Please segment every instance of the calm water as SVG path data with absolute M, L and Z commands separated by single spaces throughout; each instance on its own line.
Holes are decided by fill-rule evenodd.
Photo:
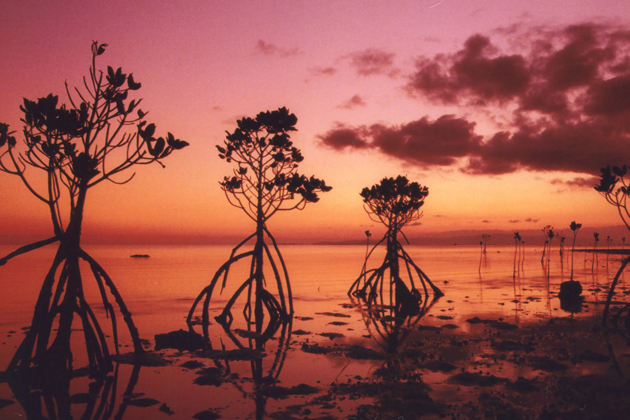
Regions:
M 468 333 L 476 327 L 464 321 L 475 316 L 487 319 L 498 319 L 518 325 L 539 324 L 552 317 L 566 317 L 556 297 L 561 282 L 569 279 L 571 265 L 567 254 L 562 262 L 556 248 L 553 252 L 548 277 L 540 262 L 540 250 L 528 247 L 515 272 L 513 247 L 489 247 L 486 255 L 482 256 L 478 247 L 435 247 L 407 246 L 406 251 L 445 294 L 417 324 L 429 326 L 457 325 L 459 334 Z M 293 329 L 312 333 L 306 336 L 292 336 L 288 350 L 276 359 L 274 352 L 280 344 L 272 344 L 267 350 L 266 365 L 282 359 L 279 381 L 285 388 L 303 383 L 321 386 L 348 377 L 367 374 L 379 364 L 368 360 L 351 360 L 304 353 L 299 350 L 301 343 L 328 340 L 316 334 L 332 332 L 343 335 L 333 341 L 335 345 L 357 344 L 379 350 L 379 340 L 365 337 L 369 332 L 363 313 L 349 305 L 348 288 L 360 272 L 365 252 L 364 246 L 281 246 L 290 273 L 297 319 L 293 323 Z M 143 338 L 151 340 L 155 334 L 186 328 L 185 318 L 194 298 L 207 285 L 215 271 L 229 256 L 232 248 L 225 246 L 168 247 L 164 246 L 90 246 L 85 248 L 106 269 L 124 297 Z M 261 403 L 253 397 L 250 362 L 232 362 L 230 368 L 237 379 L 212 386 L 193 385 L 194 373 L 176 366 L 141 369 L 133 391 L 164 403 L 176 413 L 175 418 L 189 418 L 201 410 L 212 409 L 222 414 L 222 418 L 253 418 Z M 38 291 L 54 253 L 54 248 L 50 247 L 15 258 L 0 269 L 0 370 L 5 369 L 22 336 L 21 328 L 29 325 Z M 577 316 L 592 315 L 601 312 L 605 289 L 619 266 L 619 260 L 599 255 L 598 266 L 592 273 L 590 254 L 576 252 L 574 278 L 583 282 L 586 298 L 583 312 Z M 212 301 L 211 309 L 221 308 L 249 268 L 246 262 L 233 270 L 225 292 Z M 159 405 L 144 407 L 124 406 L 121 415 L 128 419 L 169 417 L 158 410 Z M 123 404 L 122 396 L 131 374 L 131 365 L 120 365 L 116 379 L 118 383 L 116 404 Z M 103 314 L 95 285 L 86 265 L 83 272 L 87 298 Z M 212 325 L 213 347 L 233 348 L 235 344 L 218 328 Z M 19 418 L 25 411 L 16 403 L 0 410 L 0 418 Z M 86 393 L 89 381 L 86 377 L 72 381 L 70 395 Z M 78 331 L 75 335 L 75 367 L 85 363 L 81 346 L 81 335 Z M 283 400 L 269 399 L 263 410 L 269 413 L 282 409 L 286 404 Z M 7 384 L 0 384 L 0 399 L 11 399 L 13 395 Z M 87 405 L 78 401 L 73 407 L 73 413 L 81 413 Z M 354 402 L 347 401 L 338 405 L 350 413 Z M 240 309 L 235 308 L 235 329 L 240 326 Z M 137 253 L 150 254 L 150 258 L 138 259 L 128 257 Z M 351 316 L 338 318 L 319 314 L 329 312 Z M 123 335 L 123 351 L 129 351 L 129 338 Z M 374 255 L 370 266 L 380 263 L 381 255 Z M 190 359 L 170 352 L 180 363 Z M 1 246 L 0 255 L 12 251 L 11 247 Z M 621 282 L 620 291 L 625 290 L 625 282 Z M 433 381 L 441 381 L 438 374 Z M 430 373 L 425 380 L 432 381 Z

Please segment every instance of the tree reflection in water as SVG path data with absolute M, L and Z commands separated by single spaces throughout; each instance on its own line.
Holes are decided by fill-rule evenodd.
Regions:
M 116 363 L 113 372 L 106 376 L 98 377 L 87 384 L 86 392 L 70 394 L 71 383 L 77 381 L 80 377 L 89 375 L 87 369 L 76 369 L 72 372 L 68 371 L 64 374 L 55 376 L 47 375 L 27 377 L 17 375 L 9 378 L 8 384 L 18 402 L 22 405 L 27 419 L 31 420 L 48 419 L 70 419 L 79 418 L 83 420 L 93 420 L 122 419 L 129 405 L 134 405 L 134 389 L 138 381 L 141 368 L 141 364 L 134 364 L 122 400 L 117 401 L 118 395 L 119 371 L 120 364 Z M 86 406 L 82 413 L 75 408 L 79 404 Z

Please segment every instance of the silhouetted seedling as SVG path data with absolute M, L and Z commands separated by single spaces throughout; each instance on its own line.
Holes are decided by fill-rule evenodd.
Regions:
M 626 164 L 621 167 L 607 165 L 609 166 L 601 169 L 601 175 L 600 183 L 594 187 L 606 200 L 610 204 L 616 207 L 621 218 L 628 230 L 630 230 L 630 213 L 628 207 L 628 198 L 630 195 L 630 189 L 628 185 L 628 181 L 625 177 L 629 173 Z M 602 324 L 606 325 L 608 321 L 608 316 L 612 299 L 615 293 L 616 286 L 623 272 L 630 260 L 630 255 L 623 260 L 621 265 L 615 276 L 610 288 L 603 313 Z M 627 311 L 625 322 L 626 327 L 630 327 L 630 303 L 628 303 L 617 312 L 613 319 L 614 324 L 617 324 L 622 314 Z M 597 242 L 599 234 L 595 234 L 595 245 Z
M 592 257 L 592 271 L 593 273 L 595 269 L 598 265 L 598 251 L 597 253 L 599 239 L 599 235 L 598 231 L 593 233 L 594 237 L 594 241 Z
M 564 260 L 563 261 L 564 253 L 565 255 L 564 249 L 566 238 L 566 237 L 563 233 L 563 231 L 560 231 L 556 233 L 559 238 L 559 254 L 561 265 L 562 269 L 563 268 Z
M 561 303 L 561 309 L 573 313 L 581 312 L 581 306 L 584 298 L 581 295 L 582 289 L 581 283 L 573 280 L 573 256 L 575 249 L 575 245 L 577 234 L 582 225 L 574 221 L 570 223 L 570 227 L 573 232 L 573 236 L 571 266 L 571 275 L 570 280 L 562 283 L 561 282 L 559 296 Z
M 514 232 L 515 249 L 513 265 L 513 279 L 516 279 L 517 267 L 520 271 L 520 266 L 521 252 L 520 248 L 522 243 L 522 239 L 521 236 L 518 231 Z M 518 263 L 517 260 L 517 255 L 518 257 Z
M 582 224 L 581 223 L 577 223 L 573 220 L 570 225 L 570 229 L 572 230 L 573 234 L 573 238 L 571 254 L 571 275 L 570 280 L 573 280 L 574 268 L 574 257 L 576 238 L 579 231 L 582 226 Z
M 483 244 L 483 254 L 486 254 L 487 252 L 487 243 L 489 239 L 492 236 L 489 234 L 482 234 L 481 236 Z
M 413 261 L 400 242 L 398 235 L 405 237 L 402 229 L 407 223 L 419 219 L 422 215 L 420 210 L 428 193 L 428 187 L 421 187 L 417 182 L 409 182 L 406 177 L 400 176 L 396 178 L 383 178 L 380 183 L 368 188 L 364 188 L 360 194 L 363 199 L 365 209 L 371 219 L 386 226 L 388 230 L 382 239 L 377 242 L 367 256 L 365 266 L 369 257 L 379 245 L 385 242 L 386 246 L 386 253 L 384 261 L 379 267 L 365 271 L 356 279 L 350 288 L 348 294 L 363 298 L 369 303 L 379 303 L 376 299 L 380 296 L 380 304 L 384 304 L 384 286 L 388 284 L 389 306 L 395 306 L 402 315 L 410 315 L 419 311 L 419 304 L 422 300 L 422 294 L 418 291 L 414 277 L 418 279 L 424 291 L 424 300 L 429 299 L 430 295 L 427 285 L 431 288 L 434 299 L 444 295 L 440 289 L 434 285 L 428 277 Z M 400 274 L 402 261 L 410 283 L 406 285 Z
M 72 370 L 70 340 L 75 314 L 80 319 L 92 375 L 103 374 L 113 369 L 106 337 L 93 310 L 85 298 L 79 260 L 87 261 L 98 287 L 103 305 L 111 322 L 115 351 L 119 346 L 116 313 L 106 291 L 107 287 L 116 302 L 130 333 L 136 354 L 143 353 L 139 335 L 130 313 L 112 280 L 102 267 L 82 248 L 80 243 L 86 197 L 89 190 L 105 181 L 121 184 L 130 181 L 134 174 L 125 179 L 116 179 L 117 175 L 135 166 L 157 162 L 189 144 L 169 134 L 165 137 L 154 137 L 156 126 L 145 121 L 146 113 L 137 108 L 141 100 L 129 100 L 128 96 L 141 87 L 131 75 L 109 66 L 106 73 L 96 68 L 97 57 L 103 54 L 107 45 L 92 42 L 92 63 L 82 89 L 70 90 L 66 84 L 69 104 L 60 106 L 58 97 L 51 94 L 36 101 L 23 100 L 23 145 L 18 143 L 6 124 L 0 124 L 0 170 L 20 178 L 27 189 L 48 207 L 55 236 L 20 248 L 0 260 L 1 266 L 14 257 L 55 242 L 60 243 L 52 265 L 45 278 L 36 304 L 31 326 L 7 368 L 9 374 L 35 367 L 57 371 Z M 44 188 L 37 182 L 42 178 L 46 180 Z M 57 319 L 59 327 L 54 334 L 53 327 Z
M 544 242 L 541 259 L 541 264 L 543 264 L 544 265 L 549 258 L 550 250 L 550 239 L 552 239 L 554 235 L 553 229 L 551 225 L 546 225 L 542 230 L 544 237 Z
M 242 259 L 249 259 L 251 263 L 248 276 L 231 297 L 220 315 L 214 318 L 219 322 L 229 326 L 233 320 L 231 309 L 243 292 L 247 295 L 243 313 L 247 323 L 256 323 L 256 332 L 261 334 L 265 310 L 273 324 L 280 318 L 287 319 L 293 315 L 291 287 L 287 269 L 275 239 L 267 228 L 267 220 L 278 212 L 304 208 L 307 203 L 319 201 L 318 193 L 332 190 L 323 180 L 298 174 L 297 169 L 303 158 L 300 150 L 294 147 L 289 133 L 296 130 L 297 117 L 284 107 L 274 111 L 261 112 L 254 118 L 244 118 L 237 121 L 238 128 L 227 135 L 223 146 L 217 146 L 220 158 L 237 165 L 232 176 L 226 176 L 220 184 L 230 204 L 244 211 L 256 224 L 256 230 L 233 249 L 231 256 L 217 271 L 208 286 L 204 288 L 195 300 L 189 312 L 187 321 L 191 329 L 193 316 L 199 303 L 203 300 L 202 325 L 204 336 L 208 338 L 209 305 L 217 284 L 222 278 L 221 291 L 226 285 L 231 266 Z M 265 256 L 274 277 L 267 280 L 264 270 Z M 240 249 L 251 241 L 255 242 L 253 250 L 238 253 Z M 277 298 L 269 290 L 270 285 L 276 285 Z M 272 242 L 274 256 L 266 238 Z

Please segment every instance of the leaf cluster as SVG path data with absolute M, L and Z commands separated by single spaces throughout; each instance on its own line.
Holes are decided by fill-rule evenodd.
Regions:
M 313 176 L 309 177 L 297 173 L 297 169 L 304 158 L 300 150 L 293 145 L 289 132 L 296 131 L 297 117 L 283 106 L 277 110 L 261 112 L 254 118 L 245 117 L 237 121 L 237 128 L 232 132 L 226 132 L 226 138 L 223 145 L 216 145 L 220 158 L 238 165 L 231 176 L 226 176 L 220 184 L 231 204 L 243 209 L 253 220 L 268 218 L 278 210 L 302 209 L 307 202 L 317 202 L 319 198 L 318 193 L 330 191 L 331 187 L 326 185 L 324 181 Z
M 421 217 L 420 209 L 423 205 L 425 199 L 428 195 L 428 188 L 421 186 L 416 182 L 411 182 L 405 177 L 400 175 L 396 178 L 383 178 L 380 183 L 376 184 L 369 188 L 364 188 L 359 195 L 363 198 L 364 206 L 370 217 L 384 224 L 390 228 L 400 230 L 404 224 Z

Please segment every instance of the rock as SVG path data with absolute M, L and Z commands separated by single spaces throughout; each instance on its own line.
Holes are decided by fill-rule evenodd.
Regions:
M 155 335 L 155 349 L 156 351 L 164 349 L 176 349 L 180 351 L 191 351 L 203 349 L 206 343 L 203 337 L 199 334 L 181 329 L 180 330 L 162 334 Z
M 159 411 L 163 412 L 169 415 L 175 414 L 173 413 L 175 412 L 171 410 L 169 406 L 164 403 L 159 407 Z
M 544 356 L 539 356 L 530 359 L 531 365 L 534 369 L 541 370 L 548 372 L 553 372 L 564 371 L 568 369 L 568 366 L 559 362 L 555 361 L 548 357 Z
M 218 387 L 223 384 L 223 379 L 221 373 L 213 371 L 209 371 L 201 374 L 201 375 L 194 379 L 193 383 L 196 385 L 205 386 L 213 386 Z
M 140 355 L 137 355 L 132 352 L 115 355 L 117 354 L 111 355 L 112 360 L 124 364 L 128 364 L 144 366 L 149 367 L 155 367 L 166 366 L 170 364 L 170 362 L 163 358 L 162 355 L 152 352 L 146 352 Z
M 194 360 L 191 360 L 179 365 L 187 369 L 197 369 L 206 366 L 204 363 Z
M 468 319 L 465 321 L 471 324 L 477 324 L 482 323 L 485 321 L 477 317 L 473 317 L 475 318 Z
M 204 357 L 212 359 L 221 359 L 233 361 L 242 360 L 254 360 L 261 359 L 265 356 L 262 352 L 254 349 L 246 348 L 240 348 L 242 349 L 226 350 L 227 351 L 219 350 L 212 350 L 195 353 L 198 355 L 196 356 Z
M 582 287 L 579 281 L 568 280 L 560 284 L 560 291 L 558 295 L 561 304 L 560 306 L 562 310 L 572 313 L 577 313 L 581 312 L 584 298 L 581 294 L 582 292 Z
M 336 338 L 340 338 L 344 337 L 344 335 L 339 333 L 335 333 L 330 332 L 326 333 L 319 333 L 318 335 L 329 338 L 331 340 L 335 339 Z
M 462 372 L 451 377 L 449 380 L 451 382 L 457 383 L 461 385 L 468 386 L 482 386 L 482 387 L 498 385 L 498 384 L 508 382 L 508 380 L 504 378 L 497 377 L 493 375 L 483 375 L 478 373 Z
M 206 411 L 199 412 L 194 415 L 193 416 L 194 419 L 201 420 L 217 420 L 221 418 L 221 416 L 213 411 L 211 410 L 204 410 Z
M 353 359 L 364 360 L 381 360 L 385 358 L 384 355 L 372 349 L 357 345 L 351 345 L 346 351 L 345 356 Z
M 503 330 L 511 330 L 516 329 L 519 327 L 516 325 L 501 321 L 492 320 L 488 322 L 485 324 L 492 328 Z
M 319 392 L 319 389 L 305 384 L 300 384 L 290 388 L 279 386 L 270 386 L 262 389 L 261 393 L 265 396 L 271 398 L 276 399 L 285 398 L 291 395 L 308 395 L 313 394 Z
M 321 313 L 315 313 L 318 315 L 324 315 L 328 316 L 337 317 L 349 318 L 352 316 L 345 314 L 336 313 L 330 312 L 323 312 Z M 302 319 L 304 319 L 303 317 Z
M 506 385 L 506 388 L 520 393 L 525 393 L 532 392 L 538 390 L 538 386 L 536 385 L 536 381 L 532 380 L 528 380 L 522 377 L 518 377 L 518 378 L 515 382 L 511 382 Z
M 319 344 L 314 344 L 310 345 L 306 343 L 302 343 L 302 351 L 313 354 L 327 354 L 333 351 L 333 349 L 329 347 L 324 347 L 317 345 Z
M 523 351 L 530 352 L 534 350 L 533 346 L 519 342 L 511 340 L 504 340 L 497 342 L 492 342 L 491 347 L 499 351 L 510 351 L 508 352 L 517 351 Z
M 439 372 L 448 373 L 457 368 L 456 366 L 448 362 L 440 360 L 434 360 L 422 364 L 421 367 L 431 370 L 433 372 Z
M 159 401 L 151 398 L 136 398 L 138 399 L 134 399 L 126 400 L 127 405 L 146 408 L 160 403 Z

